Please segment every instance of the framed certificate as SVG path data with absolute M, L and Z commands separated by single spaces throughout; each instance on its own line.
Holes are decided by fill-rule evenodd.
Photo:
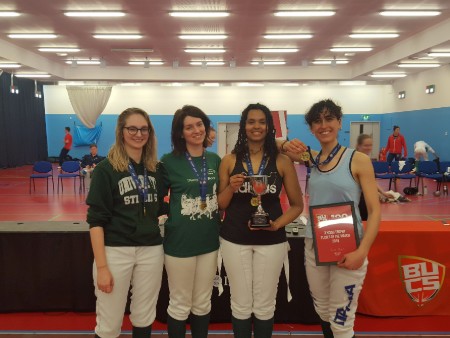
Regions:
M 341 203 L 329 204 L 324 205 L 310 206 L 310 214 L 316 261 L 316 265 L 333 265 L 340 261 L 344 255 L 357 249 L 359 245 L 360 241 L 358 232 L 357 223 L 353 202 L 345 202 Z

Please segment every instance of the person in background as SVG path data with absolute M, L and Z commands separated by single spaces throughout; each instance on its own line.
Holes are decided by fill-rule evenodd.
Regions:
M 373 140 L 371 136 L 366 134 L 360 134 L 357 139 L 357 143 L 356 150 L 370 156 L 373 146 Z M 377 182 L 377 188 L 379 200 L 383 202 L 389 200 L 396 200 L 396 195 L 399 194 L 392 191 L 384 191 Z M 364 194 L 361 194 L 359 205 L 358 205 L 362 221 L 366 221 L 368 217 L 368 212 L 364 197 Z M 399 199 L 402 201 L 410 201 L 410 200 L 400 195 Z
M 414 154 L 416 162 L 421 160 L 428 161 L 428 152 L 431 152 L 435 159 L 439 159 L 438 155 L 436 153 L 432 147 L 424 141 L 420 140 L 414 143 Z
M 207 138 L 207 147 L 211 147 L 214 143 L 216 138 L 216 131 L 214 127 L 210 126 L 210 129 Z
M 162 212 L 163 200 L 161 181 L 156 170 L 156 138 L 154 129 L 146 112 L 138 108 L 128 108 L 119 115 L 116 128 L 116 139 L 105 160 L 100 162 L 94 170 L 90 189 L 86 202 L 88 206 L 87 216 L 94 255 L 93 273 L 96 301 L 96 318 L 95 337 L 112 338 L 120 335 L 129 289 L 131 284 L 131 312 L 132 338 L 148 338 L 151 334 L 152 324 L 156 316 L 156 306 L 161 284 L 164 259 L 162 240 L 158 223 L 158 215 Z
M 83 168 L 89 169 L 93 169 L 98 163 L 104 159 L 104 157 L 99 155 L 98 154 L 98 148 L 96 144 L 91 144 L 90 147 L 90 153 L 83 156 L 80 166 Z
M 65 131 L 64 144 L 63 148 L 61 150 L 59 157 L 59 165 L 58 169 L 61 169 L 62 163 L 65 161 L 66 157 L 71 149 L 72 147 L 72 136 L 70 132 L 71 131 L 70 127 L 65 127 Z
M 312 167 L 309 182 L 309 202 L 310 206 L 333 204 L 343 202 L 352 202 L 355 210 L 358 233 L 361 239 L 359 247 L 355 250 L 347 254 L 335 265 L 316 265 L 316 256 L 310 218 L 306 229 L 305 248 L 305 265 L 308 281 L 316 312 L 320 316 L 323 333 L 326 338 L 334 337 L 347 338 L 354 337 L 354 328 L 355 315 L 359 296 L 367 270 L 367 256 L 371 246 L 377 235 L 381 214 L 374 171 L 371 161 L 366 155 L 351 149 L 341 146 L 338 141 L 338 135 L 342 125 L 342 109 L 331 100 L 323 100 L 314 104 L 305 116 L 305 120 L 313 134 L 320 143 L 321 148 L 319 153 L 311 152 L 310 164 Z M 364 232 L 358 207 L 361 191 L 365 198 L 368 211 L 368 217 Z
M 393 128 L 393 133 L 389 136 L 385 150 L 388 154 L 387 157 L 387 161 L 389 164 L 394 160 L 399 161 L 402 157 L 407 159 L 407 149 L 406 142 L 404 136 L 400 134 L 400 127 L 395 125 Z M 401 155 L 403 151 L 403 156 Z
M 165 224 L 164 237 L 165 267 L 168 275 L 169 297 L 167 324 L 169 338 L 184 338 L 186 334 L 186 321 L 190 315 L 192 338 L 207 338 L 213 286 L 217 270 L 217 261 L 219 245 L 219 227 L 220 221 L 217 200 L 219 180 L 218 174 L 220 158 L 217 154 L 207 151 L 207 137 L 210 127 L 210 120 L 204 112 L 195 106 L 186 105 L 175 112 L 172 124 L 171 138 L 173 151 L 161 157 L 160 167 L 164 180 L 165 189 L 170 190 L 169 210 L 168 218 Z
M 288 245 L 284 227 L 300 215 L 303 209 L 302 194 L 294 166 L 290 159 L 279 152 L 275 139 L 275 130 L 271 112 L 266 106 L 259 104 L 250 104 L 241 114 L 238 140 L 231 154 L 225 156 L 221 163 L 220 170 L 219 207 L 226 212 L 221 229 L 221 252 L 230 285 L 233 333 L 236 338 L 251 338 L 253 323 L 254 338 L 264 338 L 271 337 L 273 328 L 277 289 L 279 278 L 283 265 L 287 259 Z M 262 205 L 270 220 L 266 227 L 260 228 L 252 227 L 249 221 L 252 215 L 257 209 L 249 180 L 245 176 L 262 175 L 269 175 L 267 193 L 261 196 Z M 279 197 L 283 184 L 289 201 L 289 207 L 283 212 Z

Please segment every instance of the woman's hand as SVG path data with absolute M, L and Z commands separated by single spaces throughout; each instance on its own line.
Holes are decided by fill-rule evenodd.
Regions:
M 266 227 L 252 227 L 251 221 L 248 222 L 248 226 L 251 231 L 257 231 L 261 230 L 270 231 L 275 231 L 279 230 L 280 227 L 273 221 L 271 220 L 269 220 L 270 226 Z
M 350 270 L 356 270 L 360 268 L 364 263 L 365 259 L 367 255 L 362 252 L 362 251 L 357 249 L 355 251 L 345 254 L 343 258 L 337 265 L 338 267 L 343 268 Z
M 243 174 L 237 174 L 232 176 L 231 176 L 229 180 L 229 186 L 233 191 L 234 192 L 238 190 L 242 185 L 244 183 L 246 176 Z
M 306 152 L 308 148 L 306 144 L 305 144 L 301 141 L 297 139 L 293 139 L 291 140 L 286 142 L 283 146 L 283 151 L 288 152 L 290 152 L 296 154 L 300 154 Z
M 109 270 L 108 266 L 104 266 L 102 267 L 97 267 L 97 285 L 100 291 L 104 292 L 105 293 L 111 293 L 113 290 L 114 285 L 114 281 L 112 275 Z

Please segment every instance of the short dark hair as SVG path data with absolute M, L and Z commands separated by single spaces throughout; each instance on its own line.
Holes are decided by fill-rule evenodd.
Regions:
M 341 107 L 335 103 L 330 99 L 325 99 L 327 100 L 322 100 L 314 104 L 305 115 L 305 120 L 310 127 L 312 126 L 313 122 L 320 118 L 322 114 L 327 112 L 338 120 L 341 120 L 343 115 Z
M 171 137 L 173 152 L 178 155 L 182 154 L 187 150 L 186 145 L 186 141 L 183 136 L 184 121 L 187 116 L 189 116 L 201 119 L 205 128 L 205 137 L 202 145 L 206 148 L 208 144 L 207 137 L 209 133 L 211 122 L 207 115 L 203 111 L 197 107 L 190 105 L 186 105 L 179 109 L 175 112 L 174 117 L 172 122 Z
M 397 125 L 395 125 L 393 126 L 393 130 L 394 132 L 397 128 L 401 128 Z
M 91 143 L 89 147 L 91 148 L 95 147 L 98 148 L 98 146 L 94 143 L 92 143 L 92 145 Z
M 71 129 L 69 128 L 71 127 L 65 127 L 65 131 L 66 129 L 69 133 Z

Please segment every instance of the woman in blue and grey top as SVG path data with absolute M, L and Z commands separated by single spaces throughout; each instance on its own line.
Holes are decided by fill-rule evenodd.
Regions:
M 377 195 L 377 187 L 371 161 L 366 155 L 339 145 L 338 140 L 338 133 L 342 126 L 342 112 L 340 107 L 330 100 L 323 100 L 313 105 L 304 117 L 311 131 L 320 143 L 321 149 L 319 153 L 314 152 L 312 155 L 315 161 L 311 161 L 312 168 L 309 181 L 310 206 L 347 202 L 353 202 L 357 220 L 358 232 L 361 239 L 359 247 L 354 251 L 344 255 L 344 257 L 337 265 L 317 266 L 315 258 L 310 220 L 307 228 L 305 246 L 305 264 L 308 281 L 315 308 L 321 319 L 324 336 L 329 337 L 349 338 L 354 337 L 353 329 L 358 299 L 367 270 L 367 256 L 370 248 L 377 235 L 380 218 L 380 207 Z M 368 219 L 364 234 L 358 208 L 361 191 L 364 195 L 368 210 Z
M 109 152 L 107 158 L 98 164 L 93 174 L 90 190 L 86 202 L 89 206 L 87 216 L 95 261 L 93 268 L 96 302 L 96 337 L 107 338 L 119 337 L 130 285 L 132 294 L 130 319 L 133 325 L 132 334 L 133 338 L 148 338 L 151 333 L 151 326 L 156 316 L 156 305 L 161 283 L 164 259 L 162 241 L 158 224 L 158 215 L 163 202 L 162 190 L 156 169 L 156 139 L 154 129 L 146 112 L 137 108 L 128 108 L 118 116 L 116 131 L 116 140 Z
M 253 321 L 254 338 L 270 337 L 272 332 L 278 283 L 283 264 L 287 258 L 288 246 L 284 227 L 295 219 L 303 209 L 303 203 L 301 191 L 294 166 L 288 157 L 279 153 L 275 140 L 275 130 L 271 113 L 266 106 L 259 104 L 251 104 L 242 112 L 238 140 L 232 153 L 224 157 L 221 163 L 219 172 L 220 182 L 218 200 L 220 209 L 225 209 L 225 216 L 221 229 L 221 251 L 230 286 L 233 331 L 236 338 L 251 338 Z M 257 229 L 250 224 L 249 220 L 257 209 L 257 198 L 253 195 L 250 184 L 246 177 L 261 174 L 269 176 L 266 192 L 261 198 L 262 206 L 269 219 L 267 227 Z M 279 196 L 283 184 L 289 201 L 289 208 L 283 212 Z

